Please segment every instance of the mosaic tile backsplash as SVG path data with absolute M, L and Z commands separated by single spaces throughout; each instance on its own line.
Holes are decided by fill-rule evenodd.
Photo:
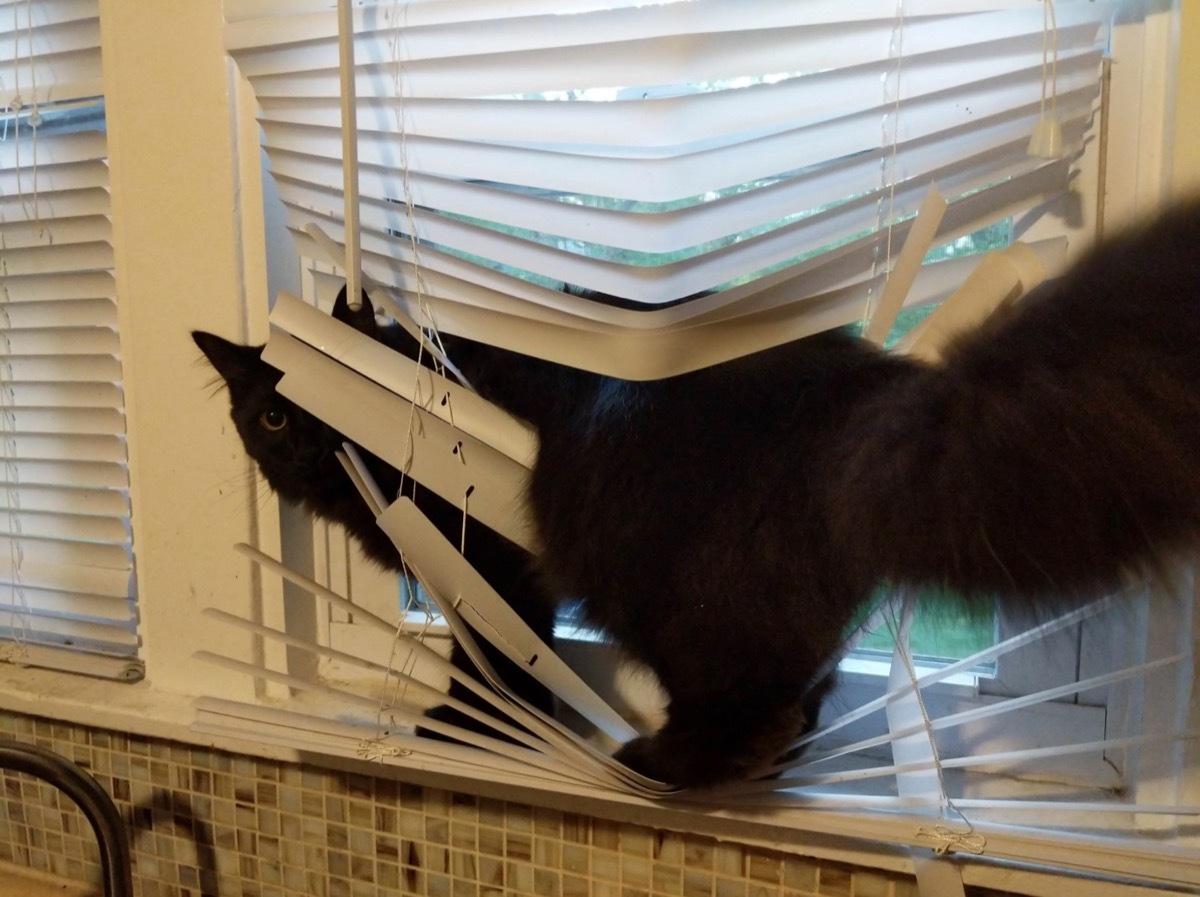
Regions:
M 914 881 L 699 836 L 612 822 L 361 775 L 259 759 L 0 711 L 0 737 L 40 745 L 75 761 L 94 776 L 115 801 L 130 828 L 136 893 L 142 897 L 385 897 L 403 894 L 458 897 L 511 894 L 559 897 L 918 897 Z M 32 777 L 0 770 L 0 861 L 82 882 L 100 882 L 99 855 L 89 825 L 71 801 Z

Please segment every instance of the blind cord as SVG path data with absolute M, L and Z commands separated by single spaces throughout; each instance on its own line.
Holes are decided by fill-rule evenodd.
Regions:
M 910 651 L 908 625 L 897 622 L 893 612 L 885 618 L 894 642 L 896 655 L 900 660 L 912 687 L 912 694 L 924 728 L 937 782 L 941 816 L 945 820 L 951 813 L 966 826 L 966 830 L 956 830 L 944 824 L 917 827 L 917 839 L 932 843 L 935 854 L 941 855 L 960 850 L 978 855 L 984 853 L 987 839 L 975 832 L 973 824 L 954 803 L 947 793 L 944 770 L 930 715 L 926 706 Z M 907 623 L 915 614 L 915 605 L 911 595 L 905 593 L 902 613 Z
M 880 187 L 887 189 L 886 208 L 886 240 L 884 252 L 884 265 L 885 277 L 891 275 L 892 243 L 895 220 L 895 187 L 899 132 L 899 119 L 901 107 L 901 82 L 903 55 L 903 36 L 905 20 L 904 0 L 897 0 L 889 53 L 896 59 L 892 73 L 885 73 L 883 80 L 884 100 L 888 100 L 888 80 L 894 75 L 894 86 L 890 113 L 885 111 L 881 124 L 881 143 L 886 146 L 890 143 L 890 151 L 880 159 Z M 865 331 L 871 319 L 876 301 L 876 287 L 868 288 L 860 330 Z M 885 227 L 884 210 L 885 200 L 881 197 L 878 204 L 876 224 L 877 228 Z M 876 260 L 873 273 L 878 273 L 878 249 L 876 249 Z

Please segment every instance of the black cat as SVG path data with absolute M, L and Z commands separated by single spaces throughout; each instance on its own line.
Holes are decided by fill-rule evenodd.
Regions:
M 538 564 L 549 591 L 581 597 L 588 617 L 657 673 L 669 696 L 669 720 L 659 732 L 624 745 L 618 759 L 657 779 L 694 787 L 751 774 L 781 753 L 806 723 L 805 690 L 824 681 L 847 629 L 879 583 L 944 585 L 983 605 L 999 598 L 1033 616 L 1113 585 L 1196 537 L 1200 522 L 1200 203 L 1192 203 L 1093 252 L 1062 279 L 1044 285 L 1012 309 L 958 340 L 935 366 L 889 355 L 845 333 L 832 331 L 682 376 L 650 382 L 625 382 L 446 336 L 446 351 L 483 396 L 534 425 L 541 441 L 527 496 L 543 551 Z
M 282 372 L 262 361 L 262 346 L 241 346 L 204 331 L 193 331 L 193 338 L 228 387 L 232 418 L 246 450 L 276 492 L 320 518 L 342 524 L 370 558 L 389 570 L 402 571 L 400 556 L 356 490 L 335 455 L 346 439 L 339 433 L 275 391 Z M 465 540 L 466 558 L 547 644 L 553 641 L 555 604 L 538 583 L 527 552 L 468 517 Z M 462 511 L 411 480 L 365 450 L 362 458 L 386 497 L 394 501 L 404 484 L 405 492 L 446 538 L 459 545 L 463 522 Z M 344 289 L 334 305 L 334 316 L 416 358 L 417 342 L 399 327 L 377 328 L 369 301 L 357 312 L 347 306 Z M 500 675 L 529 702 L 546 712 L 552 712 L 553 699 L 547 690 L 481 639 L 480 644 Z M 472 719 L 447 707 L 431 709 L 429 716 L 473 730 L 481 728 Z M 477 677 L 472 661 L 456 644 L 450 657 L 456 666 Z M 470 690 L 452 681 L 449 694 L 474 706 L 483 706 Z
M 847 630 L 878 584 L 942 584 L 984 604 L 995 597 L 1035 614 L 1110 586 L 1196 537 L 1200 519 L 1200 204 L 1189 205 L 1094 252 L 1068 274 L 956 342 L 936 366 L 892 356 L 843 332 L 826 333 L 675 378 L 636 383 L 601 376 L 445 335 L 447 353 L 483 396 L 534 425 L 541 441 L 527 496 L 543 551 L 536 564 L 548 593 L 582 597 L 586 614 L 631 654 L 654 669 L 670 697 L 668 722 L 659 732 L 624 745 L 618 758 L 653 777 L 679 785 L 707 785 L 752 773 L 780 755 L 812 715 L 812 689 L 821 690 Z

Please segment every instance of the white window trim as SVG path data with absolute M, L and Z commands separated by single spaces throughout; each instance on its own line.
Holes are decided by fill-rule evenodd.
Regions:
M 279 525 L 275 501 L 260 501 L 255 473 L 241 452 L 222 398 L 207 395 L 207 370 L 184 360 L 196 357 L 187 332 L 197 326 L 253 342 L 264 340 L 267 274 L 262 238 L 258 139 L 247 87 L 224 58 L 220 4 L 140 5 L 101 0 L 118 278 L 139 573 L 148 681 L 120 686 L 46 671 L 0 668 L 0 708 L 294 762 L 306 760 L 298 751 L 194 733 L 192 701 L 200 692 L 250 700 L 255 689 L 243 678 L 192 659 L 191 647 L 218 647 L 227 655 L 258 661 L 250 638 L 239 640 L 198 616 L 207 605 L 254 618 L 281 606 L 280 587 L 233 555 L 230 545 L 245 540 L 277 553 Z M 908 852 L 860 839 L 880 834 L 857 817 L 789 810 L 748 816 L 727 812 L 699 814 L 618 795 L 506 790 L 501 797 L 677 829 L 703 831 L 832 860 L 912 873 Z M 1169 173 L 1165 160 L 1168 91 L 1162 82 L 1147 76 L 1119 95 L 1142 110 L 1139 125 L 1109 147 L 1110 161 L 1121 154 L 1139 175 L 1130 182 L 1108 179 L 1108 214 L 1110 222 L 1151 208 L 1161 200 Z M 1056 897 L 1062 890 L 1061 876 L 968 862 L 963 866 L 966 883 Z M 438 768 L 367 768 L 444 787 L 488 793 L 489 783 L 447 764 Z M 1140 47 L 1126 59 L 1158 59 L 1170 36 L 1161 16 L 1142 33 L 1119 32 L 1118 39 Z M 1088 882 L 1089 894 L 1152 894 L 1149 889 Z M 1200 803 L 1200 776 L 1190 776 L 1186 802 Z M 173 67 L 150 77 L 143 66 L 153 59 Z M 184 378 L 165 375 L 185 368 Z
M 1113 37 L 1115 52 L 1124 60 L 1113 82 L 1109 121 L 1136 116 L 1140 128 L 1112 128 L 1106 149 L 1110 171 L 1137 171 L 1137 178 L 1101 178 L 1101 141 L 1093 135 L 1085 148 L 1074 198 L 1078 205 L 1073 223 L 1052 213 L 1044 216 L 1020 237 L 1029 240 L 1069 235 L 1071 257 L 1075 257 L 1097 238 L 1098 192 L 1107 187 L 1106 219 L 1109 228 L 1153 210 L 1164 201 L 1167 186 L 1163 152 L 1169 138 L 1170 115 L 1167 105 L 1172 96 L 1154 60 L 1164 58 L 1171 41 L 1170 16 L 1162 13 L 1144 25 L 1140 23 L 1117 25 Z M 1065 653 L 1056 663 L 1039 664 L 1035 674 L 1020 673 L 1019 692 L 1026 693 L 1085 678 L 1077 648 L 1097 624 L 1080 624 L 1081 636 L 1074 631 L 1058 634 L 1053 651 Z M 617 653 L 602 646 L 576 646 L 573 653 L 586 654 L 592 667 L 591 683 L 615 699 L 633 698 L 620 703 L 642 717 L 654 721 L 656 696 L 644 689 L 631 696 L 604 690 L 605 684 L 629 680 L 615 670 L 620 661 Z M 1038 707 L 1021 713 L 1020 721 L 1036 727 L 1047 714 L 1054 714 L 1049 728 L 1066 726 L 1062 714 L 1077 711 L 1077 728 L 1103 729 L 1105 716 L 1115 713 L 1108 701 L 1120 701 L 1121 690 L 1109 688 L 1100 707 L 1060 704 L 1053 708 Z M 887 664 L 873 671 L 858 663 L 842 664 L 842 681 L 828 703 L 852 707 L 856 700 L 878 697 L 885 689 Z M 316 569 L 317 578 L 336 591 L 349 583 L 350 573 L 340 568 Z M 329 547 L 329 555 L 345 556 L 340 534 L 318 526 L 317 543 Z M 940 684 L 929 689 L 934 699 L 962 700 L 962 682 Z M 367 644 L 355 636 L 353 624 L 335 623 L 338 646 Z M 1104 781 L 1111 768 L 1103 757 L 1094 757 L 1088 770 L 1093 780 Z M 1057 775 L 1062 765 L 1049 760 L 1044 768 L 1029 767 L 1030 775 Z M 982 704 L 995 699 L 985 682 L 970 699 Z M 1039 646 L 1026 648 L 1019 665 L 1025 661 Z M 1104 666 L 1104 658 L 1091 657 L 1092 665 Z M 1003 678 L 1005 658 L 1001 658 L 999 673 Z M 853 669 L 855 676 L 843 675 Z

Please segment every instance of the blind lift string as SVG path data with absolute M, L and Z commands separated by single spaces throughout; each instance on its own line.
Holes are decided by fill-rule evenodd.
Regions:
M 359 227 L 359 185 L 357 131 L 357 108 L 355 75 L 353 10 L 351 0 L 338 0 L 338 36 L 343 172 L 345 267 L 347 299 L 350 309 L 356 311 L 361 308 L 361 253 Z
M 359 212 L 359 192 L 357 134 L 357 101 L 355 75 L 353 7 L 350 0 L 338 0 L 338 34 L 340 90 L 342 129 L 345 245 L 343 270 L 346 276 L 346 296 L 349 309 L 361 309 L 362 275 Z M 407 132 L 402 108 L 396 107 L 401 141 L 401 169 L 413 264 L 417 301 L 443 357 L 445 352 L 430 310 L 425 303 L 419 260 L 419 242 L 416 238 L 416 225 L 413 207 L 410 171 L 407 162 Z M 399 27 L 391 45 L 396 70 L 395 81 L 397 99 L 403 94 L 399 53 Z M 413 402 L 406 431 L 408 442 L 407 454 L 410 458 L 413 450 L 413 428 L 421 424 Z M 417 381 L 414 385 L 414 397 L 420 402 L 419 372 L 425 348 L 425 339 L 418 337 Z M 463 516 L 459 550 L 465 552 L 467 503 L 471 492 L 469 488 L 463 498 Z M 406 558 L 400 558 L 406 580 L 411 583 L 414 577 Z M 393 700 L 403 700 L 406 688 L 398 682 L 399 692 L 393 692 Z M 423 638 L 433 620 L 428 616 L 417 638 Z M 407 469 L 401 471 L 400 493 L 402 494 L 407 477 Z M 380 718 L 385 710 L 386 701 L 381 699 Z M 436 367 L 444 371 L 435 354 Z M 393 642 L 393 658 L 398 643 L 398 639 Z M 397 636 L 401 634 L 402 625 L 397 627 Z
M 889 50 L 896 60 L 892 72 L 885 72 L 882 83 L 885 103 L 888 99 L 888 86 L 894 75 L 894 82 L 890 113 L 885 111 L 881 124 L 881 144 L 887 146 L 890 142 L 890 152 L 881 157 L 880 168 L 881 188 L 887 188 L 886 209 L 886 240 L 884 252 L 884 269 L 890 277 L 892 253 L 892 240 L 895 221 L 894 210 L 896 163 L 899 135 L 899 120 L 901 105 L 901 79 L 903 54 L 904 0 L 896 0 L 895 21 Z M 868 289 L 861 330 L 866 331 L 875 313 L 877 304 L 874 300 L 875 287 Z M 877 229 L 884 226 L 885 200 L 881 197 L 877 205 Z M 876 250 L 876 271 L 878 266 L 878 259 Z
M 41 119 L 37 95 L 37 68 L 33 56 L 33 20 L 32 0 L 26 0 L 24 6 L 26 18 L 26 54 L 20 53 L 20 5 L 13 5 L 13 80 L 15 91 L 7 111 L 11 112 L 14 128 L 14 157 L 17 191 L 22 209 L 35 226 L 40 226 L 40 212 L 38 174 L 38 127 Z M 11 611 L 9 621 L 13 642 L 0 659 L 17 663 L 28 651 L 26 642 L 31 633 L 28 603 L 22 579 L 24 556 L 20 510 L 20 470 L 15 461 L 15 419 L 11 401 L 12 391 L 6 388 L 3 392 L 3 438 L 5 445 L 5 466 L 8 472 L 8 516 L 13 537 L 9 538 Z M 33 165 L 32 213 L 22 182 L 20 115 L 25 106 L 20 94 L 20 67 L 23 58 L 28 67 L 32 100 L 29 121 L 32 133 Z M 12 379 L 11 352 L 5 352 L 4 367 L 10 383 Z M 9 314 L 6 307 L 3 312 L 4 324 L 4 344 L 8 347 Z M 0 259 L 0 280 L 7 277 L 7 258 Z M 7 284 L 1 284 L 5 307 L 10 300 Z M 6 117 L 2 140 L 8 140 L 8 122 Z

